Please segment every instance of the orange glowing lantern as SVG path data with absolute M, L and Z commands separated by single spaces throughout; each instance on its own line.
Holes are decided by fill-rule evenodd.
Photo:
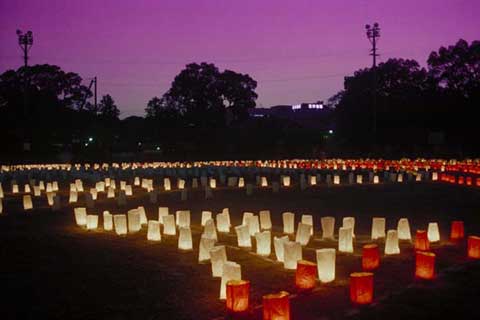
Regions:
M 464 178 L 465 177 L 462 176 L 458 177 L 458 181 L 456 182 L 460 185 L 463 185 L 465 181 L 464 182 Z
M 285 291 L 280 292 L 275 294 L 270 294 L 263 296 L 263 320 L 290 320 L 290 312 L 289 293 Z
M 464 225 L 463 221 L 452 221 L 451 228 L 450 238 L 452 241 L 456 241 L 460 240 L 464 238 Z
M 476 236 L 469 236 L 467 241 L 468 255 L 469 258 L 480 259 L 480 237 Z
M 467 177 L 466 180 L 466 184 L 467 186 L 471 186 L 472 184 L 472 177 Z
M 227 311 L 232 313 L 243 312 L 247 310 L 249 306 L 249 301 L 250 281 L 244 280 L 229 280 L 226 285 L 226 303 Z
M 315 287 L 316 278 L 317 270 L 317 265 L 312 262 L 304 260 L 299 260 L 297 263 L 295 282 L 296 286 L 301 289 L 311 289 Z
M 367 271 L 371 271 L 376 269 L 379 267 L 380 263 L 380 256 L 379 252 L 378 245 L 374 244 L 367 244 L 363 246 L 362 251 L 362 266 L 363 270 Z
M 426 231 L 424 230 L 417 230 L 415 240 L 415 249 L 418 250 L 425 251 L 429 250 L 430 246 L 429 245 L 428 235 Z
M 352 303 L 359 304 L 370 304 L 373 299 L 373 273 L 367 272 L 358 272 L 350 274 L 350 298 Z
M 433 279 L 435 274 L 435 254 L 430 252 L 416 251 L 416 260 L 415 277 L 428 280 Z

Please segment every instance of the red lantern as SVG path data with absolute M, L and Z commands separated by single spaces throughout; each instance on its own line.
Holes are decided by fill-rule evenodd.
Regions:
M 425 251 L 429 250 L 429 242 L 427 232 L 424 230 L 417 230 L 416 232 L 415 245 L 415 249 L 418 250 Z
M 379 247 L 375 244 L 368 244 L 363 246 L 362 251 L 362 266 L 363 270 L 367 271 L 371 271 L 374 270 L 379 267 L 380 261 L 380 256 L 378 248 Z
M 263 320 L 290 320 L 290 312 L 289 293 L 285 291 L 282 291 L 276 294 L 271 294 L 263 296 Z
M 227 311 L 234 313 L 238 312 L 242 312 L 247 310 L 249 306 L 249 299 L 250 281 L 244 280 L 229 280 L 226 285 L 226 303 Z
M 467 177 L 466 180 L 466 185 L 468 186 L 472 186 L 472 177 Z
M 434 278 L 435 272 L 435 254 L 430 252 L 418 251 L 416 253 L 416 263 L 415 276 L 418 278 L 425 279 L 429 280 Z
M 480 259 L 480 237 L 476 236 L 469 236 L 467 241 L 468 255 L 469 258 Z
M 317 265 L 312 262 L 304 260 L 299 260 L 297 263 L 296 275 L 295 280 L 296 286 L 301 289 L 311 289 L 315 287 L 317 272 Z
M 352 302 L 358 304 L 370 304 L 373 299 L 373 273 L 367 272 L 358 272 L 350 274 L 350 297 Z
M 463 221 L 452 221 L 451 228 L 450 240 L 455 241 L 460 240 L 464 238 L 464 226 Z
M 480 178 L 476 178 L 476 186 L 480 187 Z
M 462 176 L 458 177 L 458 183 L 459 185 L 463 185 L 464 183 L 464 178 L 465 177 Z

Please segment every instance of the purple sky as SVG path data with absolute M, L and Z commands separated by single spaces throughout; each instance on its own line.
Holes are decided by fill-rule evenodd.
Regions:
M 1 0 L 0 5 L 0 72 L 21 66 L 22 60 L 15 33 L 16 28 L 34 31 L 34 40 L 30 63 L 35 64 L 46 63 L 60 65 L 64 70 L 77 72 L 85 79 L 97 75 L 99 95 L 111 93 L 121 111 L 121 117 L 132 115 L 143 115 L 147 101 L 155 95 L 160 96 L 167 90 L 174 77 L 188 62 L 214 62 L 221 69 L 228 68 L 238 72 L 250 74 L 258 83 L 258 106 L 266 107 L 278 104 L 293 104 L 327 99 L 343 87 L 343 76 L 372 63 L 368 55 L 370 46 L 365 36 L 364 24 L 379 21 L 382 30 L 379 45 L 381 62 L 391 57 L 413 58 L 424 65 L 429 52 L 443 45 L 454 44 L 460 37 L 470 41 L 480 38 L 480 0 L 404 0 L 400 1 L 374 0 L 293 0 L 289 1 L 273 0 L 142 0 L 131 1 L 121 0 L 56 0 Z

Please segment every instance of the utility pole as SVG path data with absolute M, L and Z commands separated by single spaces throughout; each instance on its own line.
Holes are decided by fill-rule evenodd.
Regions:
M 94 82 L 94 103 L 96 112 L 98 112 L 97 99 L 97 77 L 95 76 L 93 80 Z
M 29 56 L 28 58 L 28 53 L 31 48 L 33 44 L 33 35 L 32 31 L 28 31 L 24 34 L 21 30 L 17 30 L 16 32 L 18 39 L 18 43 L 22 51 L 23 55 L 24 66 L 23 75 L 23 103 L 24 115 L 27 119 L 28 93 L 28 62 Z M 24 141 L 24 150 L 30 150 L 30 145 Z M 29 141 L 31 137 L 31 134 L 27 134 Z M 27 126 L 30 127 L 30 125 Z
M 377 110 L 376 104 L 377 96 L 376 98 L 377 93 L 376 68 L 376 59 L 379 55 L 377 52 L 377 40 L 380 36 L 380 28 L 378 23 L 374 23 L 372 28 L 368 23 L 365 27 L 367 37 L 372 45 L 371 53 L 370 54 L 373 58 L 373 64 L 372 68 L 373 74 L 373 128 L 373 138 L 375 142 L 376 137 L 377 127 L 377 113 L 376 108 Z

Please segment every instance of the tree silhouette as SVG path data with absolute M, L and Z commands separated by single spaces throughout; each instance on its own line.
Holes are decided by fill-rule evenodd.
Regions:
M 113 99 L 109 94 L 103 96 L 99 104 L 99 108 L 98 112 L 100 116 L 104 119 L 109 120 L 118 120 L 118 118 L 120 114 L 120 112 Z

